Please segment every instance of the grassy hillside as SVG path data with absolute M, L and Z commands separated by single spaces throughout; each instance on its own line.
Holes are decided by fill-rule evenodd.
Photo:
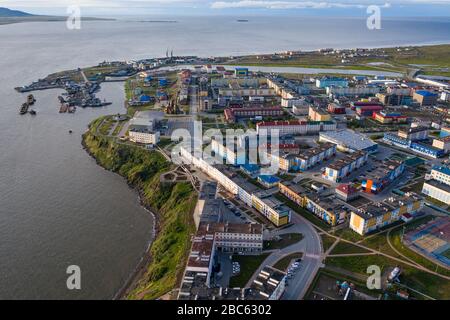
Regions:
M 131 145 L 119 144 L 110 139 L 96 136 L 89 130 L 83 137 L 83 144 L 100 165 L 121 175 L 127 179 L 128 183 L 139 190 L 144 205 L 155 212 L 157 220 L 157 236 L 151 247 L 151 262 L 141 279 L 128 295 L 127 299 L 155 299 L 168 292 L 174 288 L 182 274 L 190 247 L 190 235 L 195 232 L 192 216 L 193 209 L 196 203 L 196 194 L 189 183 L 180 183 L 164 185 L 160 184 L 160 175 L 172 167 L 159 153 L 142 149 Z M 91 124 L 91 128 L 95 126 L 96 120 Z

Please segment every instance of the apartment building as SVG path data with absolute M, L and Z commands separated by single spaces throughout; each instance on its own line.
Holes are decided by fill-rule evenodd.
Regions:
M 336 155 L 336 144 L 325 142 L 327 143 L 323 143 L 316 147 L 302 151 L 301 153 L 296 156 L 297 161 L 296 162 L 296 167 L 293 169 L 302 170 L 307 170 L 311 168 L 321 162 L 327 160 Z
M 188 150 L 181 146 L 180 150 L 180 154 L 186 162 L 198 168 L 215 180 L 229 192 L 245 203 L 247 205 L 254 208 L 262 215 L 278 227 L 288 224 L 291 220 L 291 211 L 269 194 L 265 194 L 264 192 L 254 192 L 246 190 L 239 181 L 237 182 L 225 174 L 223 168 L 219 169 L 208 163 L 202 159 L 194 156 Z
M 447 204 L 450 204 L 450 168 L 446 166 L 434 166 L 430 174 L 425 181 L 423 186 L 422 193 L 428 196 Z
M 278 131 L 280 135 L 299 135 L 316 134 L 322 131 L 331 131 L 336 130 L 337 125 L 336 122 L 331 121 L 321 122 L 313 121 L 293 120 L 288 121 L 281 121 L 261 122 L 257 123 L 256 127 L 258 134 L 263 130 L 267 130 L 267 132 L 274 131 Z
M 136 143 L 145 144 L 149 144 L 153 145 L 157 144 L 160 140 L 160 135 L 159 131 L 155 131 L 151 130 L 149 126 L 141 125 L 130 125 L 128 129 L 130 142 L 131 141 Z
M 424 201 L 420 197 L 413 193 L 409 193 L 404 196 L 392 196 L 385 201 L 380 203 L 366 205 L 357 211 L 352 211 L 350 219 L 350 228 L 354 231 L 361 235 L 369 233 L 398 221 L 406 214 L 413 215 L 421 211 L 424 205 Z
M 313 107 L 314 106 L 310 106 L 308 116 L 311 121 L 320 121 L 318 122 L 330 121 L 332 120 L 331 116 L 325 109 Z
M 363 180 L 361 186 L 365 192 L 370 193 L 376 194 L 380 192 L 393 181 L 399 177 L 405 170 L 405 166 L 404 162 L 396 160 L 388 160 L 378 163 L 376 168 L 371 172 L 366 172 Z
M 323 175 L 324 178 L 334 182 L 340 182 L 344 178 L 349 175 L 354 171 L 359 168 L 367 162 L 368 158 L 368 153 L 361 151 L 357 151 L 352 154 L 348 155 L 344 158 L 338 160 L 327 166 Z

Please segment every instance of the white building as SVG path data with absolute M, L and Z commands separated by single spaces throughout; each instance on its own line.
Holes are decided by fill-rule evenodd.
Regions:
M 450 205 L 450 168 L 443 166 L 434 166 L 432 170 L 430 175 L 425 178 L 429 179 L 425 181 L 423 188 L 422 193 L 428 196 Z
M 159 131 L 152 131 L 151 126 L 139 125 L 130 125 L 129 128 L 129 137 L 130 141 L 137 143 L 146 144 L 150 144 L 154 145 L 158 143 L 160 140 L 160 135 Z
M 328 142 L 333 143 L 337 145 L 338 150 L 345 152 L 365 151 L 371 153 L 376 152 L 379 146 L 369 138 L 362 134 L 355 132 L 351 130 L 337 130 L 339 131 L 327 132 L 321 132 L 319 135 L 319 142 Z
M 321 131 L 331 131 L 336 130 L 337 126 L 335 122 L 331 121 L 325 121 L 321 122 L 313 121 L 291 120 L 293 121 L 283 121 L 261 122 L 256 125 L 258 135 L 263 128 L 268 131 L 275 130 L 279 130 L 279 135 L 286 135 L 290 134 L 294 135 L 301 134 L 312 134 L 317 133 Z
M 450 136 L 446 136 L 448 137 L 438 138 L 440 139 L 434 139 L 433 142 L 432 146 L 439 149 L 444 150 L 445 153 L 449 153 L 450 149 Z

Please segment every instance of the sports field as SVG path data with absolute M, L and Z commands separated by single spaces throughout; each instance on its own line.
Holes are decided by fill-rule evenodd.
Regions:
M 407 233 L 404 237 L 404 243 L 413 249 L 419 251 L 423 254 L 439 261 L 450 267 L 450 217 L 445 217 L 433 220 L 426 224 L 414 230 Z

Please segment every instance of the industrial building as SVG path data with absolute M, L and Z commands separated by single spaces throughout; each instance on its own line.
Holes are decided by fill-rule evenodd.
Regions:
M 257 177 L 257 181 L 265 187 L 268 188 L 276 187 L 278 184 L 280 180 L 281 179 L 277 177 L 272 175 L 260 175 Z
M 414 216 L 413 215 L 421 211 L 424 205 L 424 201 L 420 197 L 413 193 L 409 193 L 404 196 L 393 196 L 382 202 L 374 204 L 369 204 L 357 210 L 351 212 L 350 223 L 350 228 L 354 231 L 361 235 L 364 235 L 389 225 L 400 220 L 406 214 Z
M 422 143 L 416 140 L 416 142 L 406 138 L 404 138 L 405 136 L 414 137 L 418 139 L 425 135 L 424 131 L 420 131 L 422 132 L 415 133 L 411 135 L 404 133 L 400 136 L 399 134 L 385 133 L 384 136 L 383 141 L 389 144 L 404 148 L 425 156 L 433 158 L 439 158 L 445 155 L 444 149 L 438 148 L 428 144 Z M 426 135 L 428 132 L 426 129 Z
M 402 161 L 394 160 L 387 160 L 377 164 L 375 169 L 371 172 L 366 172 L 361 184 L 362 190 L 368 193 L 376 194 L 380 192 L 388 185 L 397 178 L 403 173 L 405 169 L 405 165 Z
M 365 117 L 372 117 L 374 112 L 376 112 L 375 113 L 380 111 L 383 110 L 383 106 L 376 104 L 369 104 L 367 105 L 363 105 L 357 106 L 355 107 L 356 113 L 360 118 Z
M 247 77 L 249 75 L 249 71 L 248 68 L 244 68 L 240 67 L 241 68 L 235 68 L 235 76 L 238 77 Z
M 336 131 L 323 132 L 319 133 L 319 141 L 332 143 L 337 145 L 337 149 L 344 152 L 348 152 L 363 151 L 368 153 L 372 153 L 377 152 L 378 148 L 378 144 L 374 142 L 370 139 L 364 135 L 351 130 L 340 130 Z

